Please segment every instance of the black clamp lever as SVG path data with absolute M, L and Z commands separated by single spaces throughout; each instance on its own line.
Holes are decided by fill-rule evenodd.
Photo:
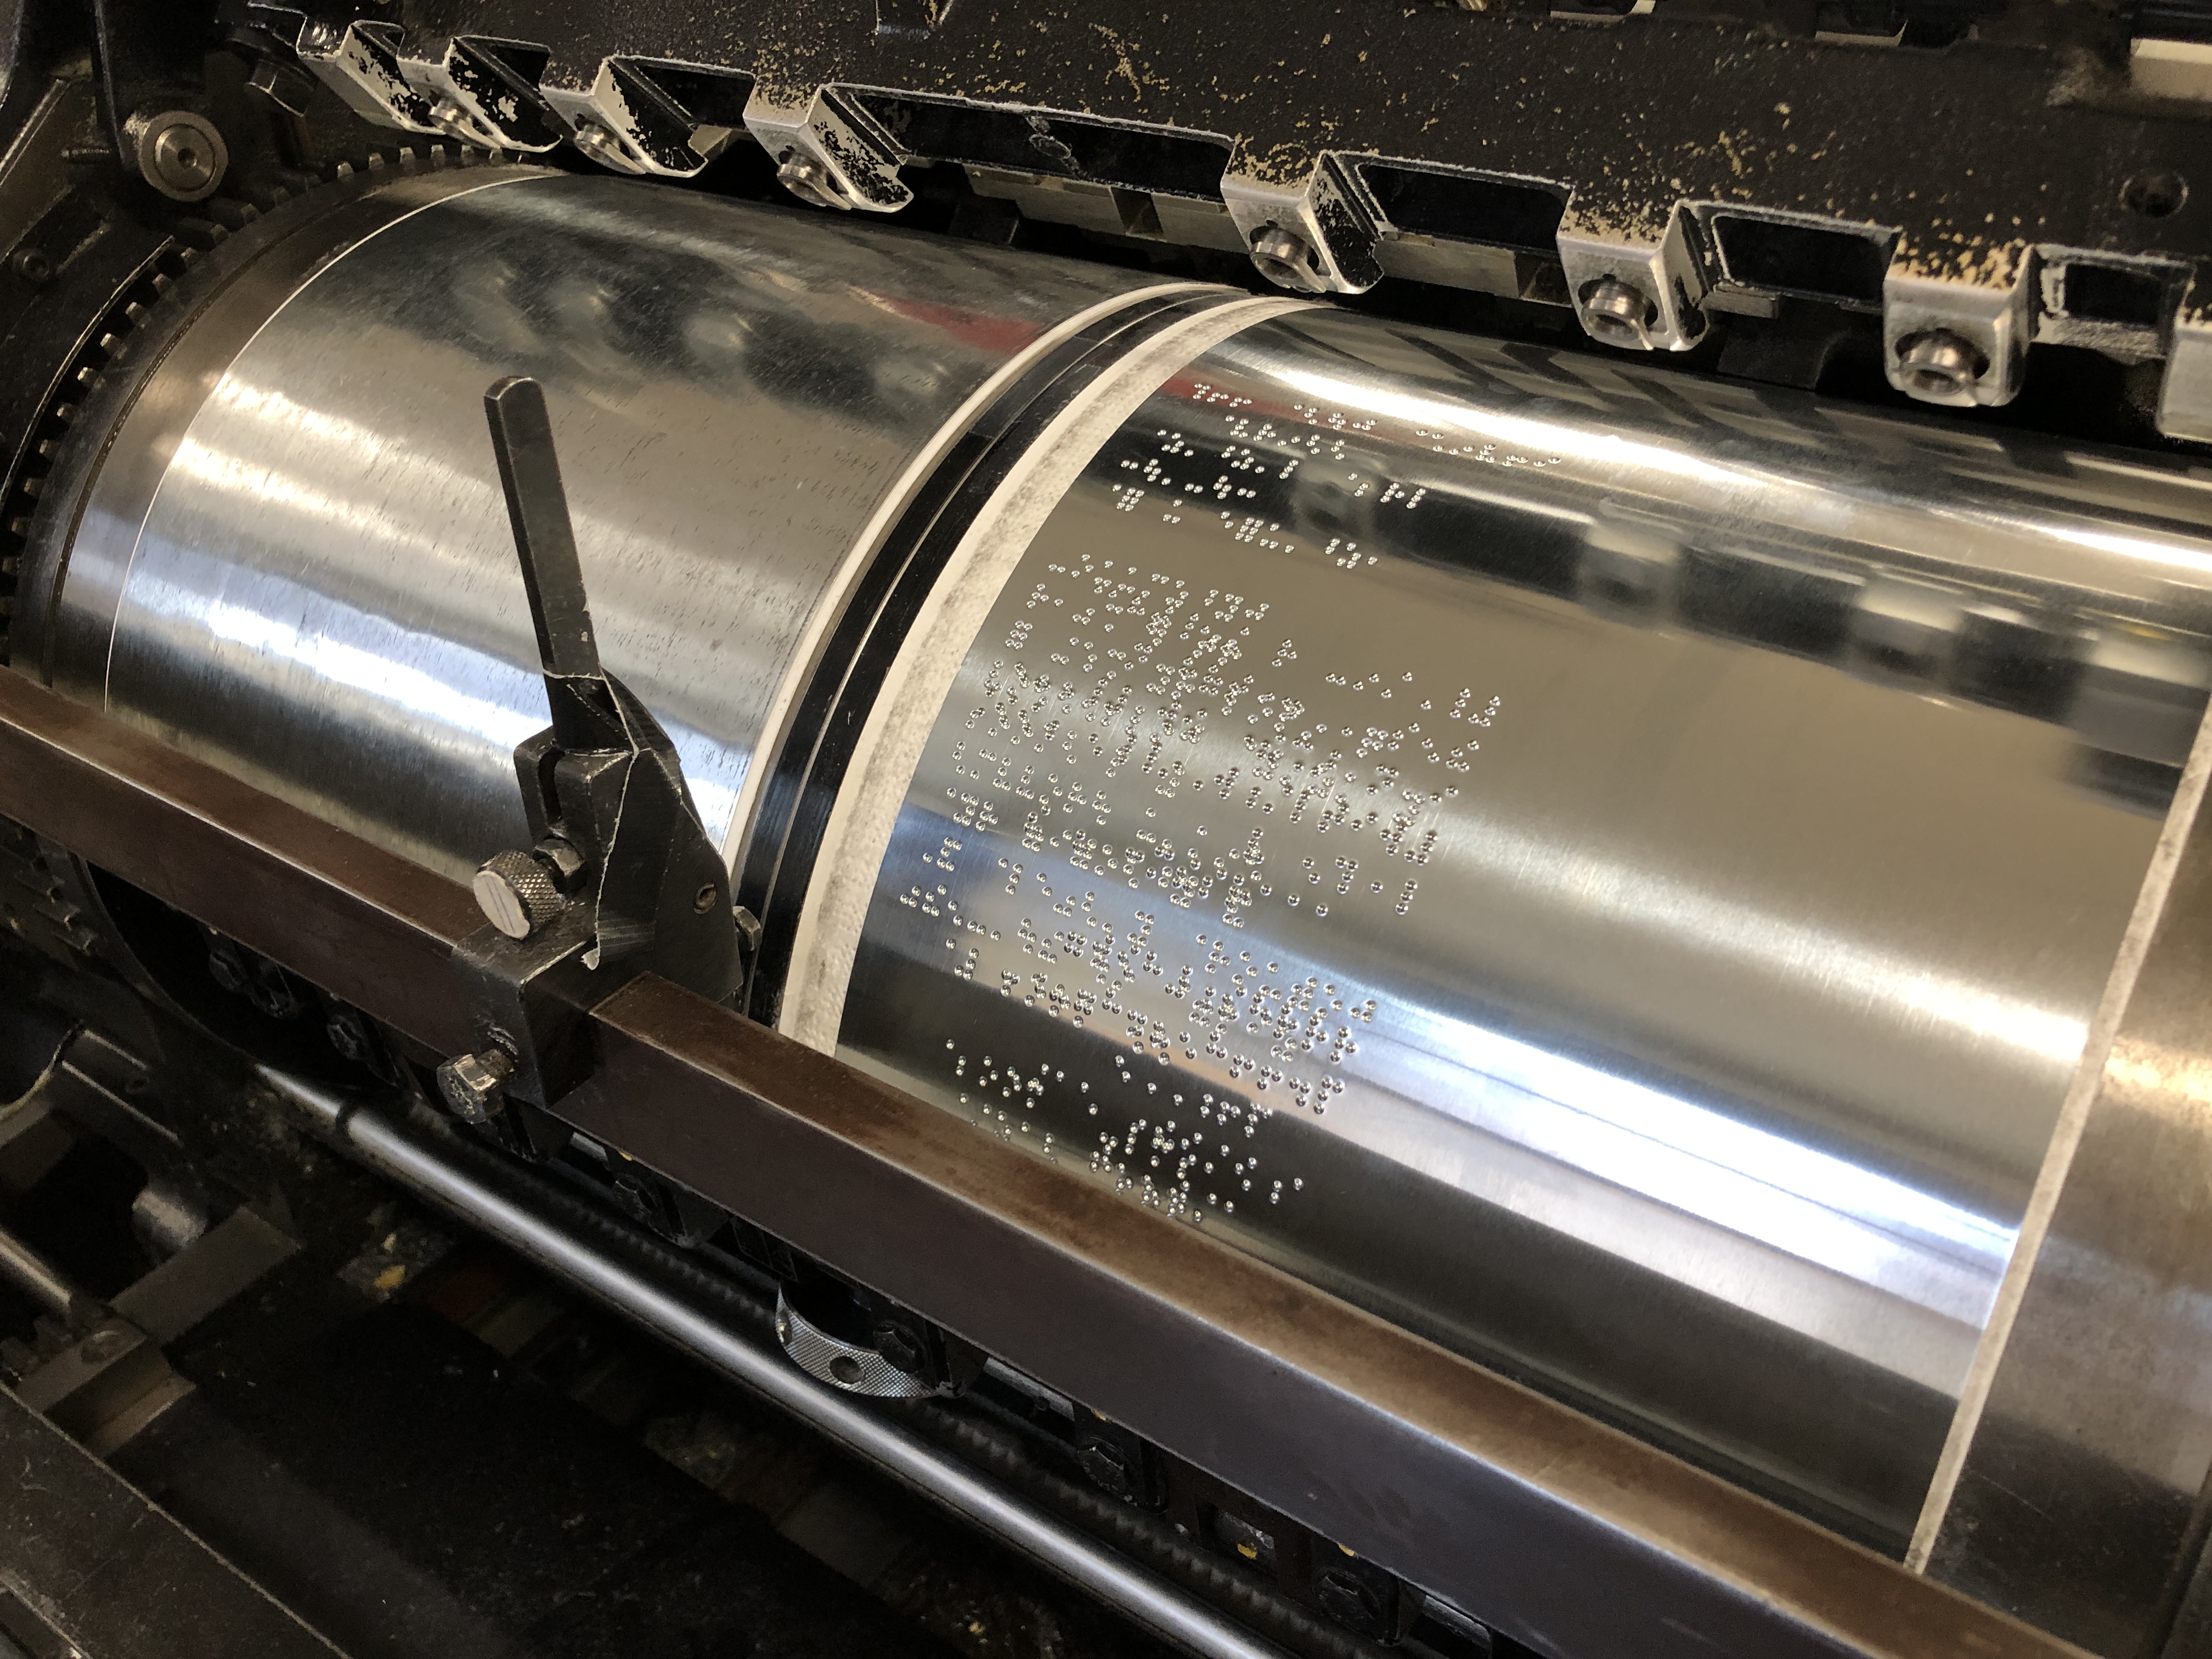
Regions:
M 654 972 L 715 1001 L 727 1000 L 741 976 L 738 930 L 722 860 L 702 827 L 672 741 L 641 702 L 601 667 L 543 392 L 534 380 L 510 377 L 494 385 L 484 398 L 490 432 L 538 641 L 552 725 L 516 747 L 515 765 L 533 845 L 526 851 L 502 850 L 484 861 L 472 884 L 488 924 L 454 948 L 471 981 L 480 1049 L 443 1064 L 436 1075 L 441 1097 L 466 1121 L 490 1124 L 514 1102 L 545 1109 L 590 1071 L 587 1010 L 642 972 Z

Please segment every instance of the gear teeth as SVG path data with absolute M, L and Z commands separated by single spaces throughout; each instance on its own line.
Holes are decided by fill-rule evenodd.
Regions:
M 311 173 L 294 173 L 290 185 L 272 185 L 254 202 L 218 196 L 200 204 L 198 215 L 176 222 L 170 240 L 153 255 L 131 288 L 112 298 L 100 320 L 108 325 L 92 344 L 80 348 L 80 358 L 62 384 L 61 398 L 41 413 L 31 429 L 39 440 L 27 447 L 12 487 L 0 491 L 0 507 L 15 510 L 4 523 L 5 545 L 0 545 L 0 668 L 9 663 L 9 631 L 5 622 L 15 607 L 12 591 L 24 563 L 21 550 L 33 532 L 37 514 L 26 510 L 46 492 L 47 475 L 81 410 L 82 398 L 95 394 L 106 380 L 106 368 L 129 355 L 136 336 L 160 302 L 204 256 L 276 207 L 320 187 L 323 181 Z M 413 146 L 396 146 L 392 154 L 369 150 L 358 163 L 341 160 L 331 168 L 330 183 L 339 184 L 359 179 L 373 187 L 392 175 L 501 160 L 466 147 L 434 143 L 423 153 Z

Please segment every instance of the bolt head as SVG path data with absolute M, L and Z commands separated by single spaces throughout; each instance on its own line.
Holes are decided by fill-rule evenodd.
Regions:
M 1650 326 L 1656 309 L 1644 291 L 1619 276 L 1607 276 L 1588 285 L 1580 296 L 1583 319 L 1587 331 L 1595 338 L 1625 349 L 1650 349 Z
M 473 1124 L 489 1123 L 505 1105 L 505 1085 L 514 1072 L 514 1060 L 502 1050 L 495 1048 L 449 1060 L 439 1067 L 435 1075 L 441 1096 L 459 1118 Z
M 1115 1497 L 1132 1500 L 1136 1495 L 1136 1477 L 1125 1449 L 1111 1442 L 1097 1438 L 1086 1438 L 1076 1450 L 1076 1461 L 1094 1484 Z
M 872 1334 L 873 1346 L 887 1362 L 900 1370 L 909 1375 L 919 1375 L 926 1366 L 927 1355 L 911 1333 L 898 1325 L 886 1322 L 877 1325 Z
M 1326 1573 L 1316 1585 L 1316 1600 L 1334 1619 L 1364 1634 L 1380 1634 L 1385 1609 L 1380 1590 L 1352 1573 L 1340 1571 Z
M 817 161 L 793 149 L 786 149 L 779 161 L 776 176 L 784 187 L 797 198 L 813 205 L 848 211 L 851 206 L 836 177 Z
M 368 1032 L 357 1016 L 345 1012 L 331 1015 L 325 1024 L 326 1037 L 333 1048 L 342 1057 L 354 1063 L 365 1063 L 371 1058 Z
M 52 279 L 55 272 L 52 258 L 40 248 L 24 248 L 17 251 L 10 258 L 9 266 L 20 278 L 34 287 L 43 286 Z
M 237 962 L 228 954 L 221 951 L 210 951 L 208 961 L 208 969 L 211 978 L 224 992 L 235 995 L 244 995 L 247 990 L 246 981 Z
M 1974 386 L 1987 370 L 1987 359 L 1969 340 L 1948 330 L 1935 330 L 1901 340 L 1898 348 L 1898 380 L 1910 394 L 1923 400 L 1953 404 L 1971 400 Z
M 1255 267 L 1273 283 L 1302 292 L 1318 293 L 1326 289 L 1313 247 L 1304 237 L 1281 226 L 1271 225 L 1256 233 L 1251 242 L 1251 258 Z
M 201 200 L 214 193 L 228 167 L 228 149 L 218 130 L 205 117 L 190 110 L 171 109 L 140 112 L 129 125 L 137 164 L 142 177 L 156 190 L 173 199 L 188 202 Z

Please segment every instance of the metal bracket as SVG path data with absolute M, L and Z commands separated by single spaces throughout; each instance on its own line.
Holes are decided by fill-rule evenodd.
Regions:
M 635 175 L 691 178 L 746 132 L 740 115 L 714 108 L 717 93 L 726 99 L 730 88 L 750 88 L 749 80 L 611 58 L 603 60 L 590 88 L 576 91 L 541 84 L 539 94 L 579 150 L 613 170 Z M 674 80 L 692 95 L 681 100 L 665 82 Z
M 400 66 L 398 25 L 363 20 L 342 26 L 321 22 L 305 21 L 292 43 L 301 63 L 365 121 L 404 131 L 434 133 L 443 130 L 432 118 L 434 100 L 410 85 Z
M 1954 261 L 1948 250 L 1932 255 L 1900 238 L 1884 284 L 1884 331 L 1887 374 L 1891 385 L 1919 400 L 1954 407 L 2002 405 L 2017 396 L 2024 380 L 2026 352 L 2033 330 L 2037 289 L 2034 250 L 2024 242 L 1989 248 L 1970 261 Z
M 1558 230 L 1557 243 L 1566 285 L 1579 319 L 1591 337 L 1625 349 L 1687 350 L 1704 337 L 1707 326 L 1703 307 L 1710 286 L 1692 216 L 1679 203 L 1656 236 L 1619 230 L 1601 216 L 1583 211 L 1571 198 Z
M 1294 185 L 1272 182 L 1246 167 L 1241 149 L 1221 181 L 1222 198 L 1257 269 L 1279 286 L 1306 293 L 1362 293 L 1373 287 L 1385 274 L 1375 253 L 1378 234 L 1373 217 L 1332 157 L 1323 157 Z
M 793 195 L 812 204 L 844 210 L 895 212 L 913 200 L 913 191 L 897 177 L 898 158 L 893 145 L 863 116 L 825 88 L 801 104 L 779 103 L 756 88 L 744 110 L 744 124 L 777 164 L 777 178 Z
M 2172 322 L 2156 416 L 2159 431 L 2168 438 L 2212 442 L 2212 278 L 2203 264 L 2193 267 Z
M 739 981 L 738 931 L 722 860 L 701 825 L 672 741 L 642 703 L 601 666 L 544 395 L 536 380 L 510 377 L 487 391 L 486 412 L 538 642 L 552 724 L 517 747 L 514 762 L 533 846 L 492 854 L 472 884 L 488 923 L 454 949 L 473 989 L 479 1049 L 442 1065 L 437 1077 L 444 1100 L 465 1121 L 489 1124 L 512 1095 L 533 1107 L 547 1108 L 590 1070 L 584 1013 L 638 974 L 653 971 L 715 1001 L 727 1000 Z
M 398 56 L 398 68 L 410 87 L 428 100 L 430 122 L 458 140 L 489 149 L 538 153 L 552 149 L 566 134 L 550 119 L 537 83 L 544 53 L 519 43 L 482 38 L 453 39 L 438 58 Z

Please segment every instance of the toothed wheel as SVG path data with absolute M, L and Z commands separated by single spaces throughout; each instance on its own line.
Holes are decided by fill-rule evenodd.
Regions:
M 0 665 L 45 679 L 44 664 L 21 659 L 25 641 L 43 634 L 39 606 L 54 589 L 57 572 L 41 568 L 36 532 L 56 487 L 56 475 L 73 453 L 70 439 L 96 404 L 113 416 L 127 406 L 139 377 L 133 370 L 150 366 L 179 325 L 259 250 L 321 214 L 402 179 L 456 167 L 482 166 L 501 160 L 477 151 L 441 143 L 336 164 L 328 178 L 297 191 L 278 185 L 248 200 L 219 197 L 195 204 L 94 314 L 49 386 L 12 468 L 0 484 Z M 104 432 L 110 421 L 93 422 Z

